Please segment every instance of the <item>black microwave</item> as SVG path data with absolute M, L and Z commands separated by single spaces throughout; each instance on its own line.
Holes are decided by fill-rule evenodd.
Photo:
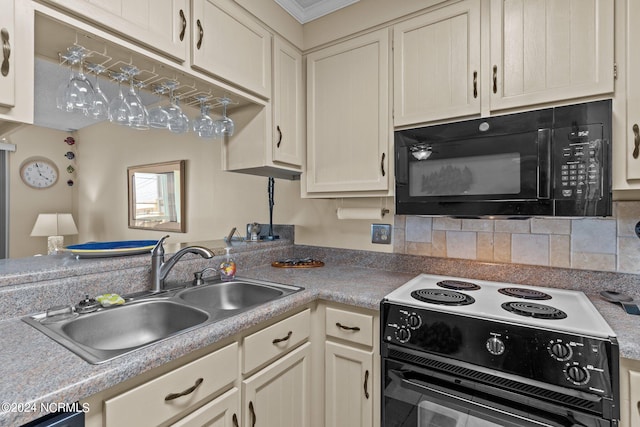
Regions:
M 396 214 L 471 217 L 501 216 L 510 217 L 551 216 L 610 216 L 612 212 L 611 173 L 611 141 L 612 107 L 611 99 L 572 105 L 397 131 L 395 132 Z

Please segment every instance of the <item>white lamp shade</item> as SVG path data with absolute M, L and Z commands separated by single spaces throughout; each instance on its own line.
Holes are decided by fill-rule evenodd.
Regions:
M 70 213 L 55 213 L 53 214 L 39 214 L 30 236 L 57 236 L 79 234 L 72 216 Z

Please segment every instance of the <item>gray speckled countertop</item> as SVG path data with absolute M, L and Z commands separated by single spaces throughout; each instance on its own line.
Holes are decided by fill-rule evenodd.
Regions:
M 73 402 L 87 397 L 147 371 L 236 334 L 250 327 L 319 299 L 337 302 L 370 309 L 378 309 L 380 300 L 387 294 L 409 280 L 421 271 L 456 276 L 534 284 L 532 279 L 543 277 L 541 285 L 547 286 L 563 277 L 570 287 L 585 292 L 619 337 L 621 357 L 640 359 L 640 316 L 627 315 L 619 306 L 603 301 L 597 292 L 613 282 L 622 290 L 634 289 L 638 277 L 606 276 L 591 272 L 582 274 L 567 270 L 544 271 L 546 275 L 538 275 L 535 268 L 523 267 L 507 276 L 512 266 L 460 262 L 452 263 L 404 257 L 394 264 L 389 263 L 389 256 L 355 252 L 349 253 L 301 246 L 293 248 L 276 248 L 276 254 L 303 256 L 311 255 L 325 261 L 325 267 L 308 269 L 287 269 L 273 268 L 267 263 L 256 263 L 262 267 L 241 270 L 241 276 L 305 287 L 302 291 L 249 311 L 171 338 L 100 365 L 91 365 L 17 318 L 0 321 L 0 401 L 12 403 L 46 403 Z M 40 413 L 0 412 L 0 425 L 19 425 L 44 415 Z M 266 251 L 262 258 L 273 257 L 274 252 Z M 586 283 L 581 289 L 575 282 Z

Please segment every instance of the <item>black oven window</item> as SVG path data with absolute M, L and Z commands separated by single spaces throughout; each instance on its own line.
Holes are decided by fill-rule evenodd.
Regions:
M 516 152 L 502 153 L 438 159 L 428 159 L 420 161 L 411 161 L 409 168 L 409 195 L 413 197 L 434 196 L 487 195 L 521 194 L 521 162 L 520 153 Z

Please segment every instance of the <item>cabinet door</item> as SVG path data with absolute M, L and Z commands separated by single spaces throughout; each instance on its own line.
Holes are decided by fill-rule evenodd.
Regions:
M 372 394 L 374 378 L 373 373 L 373 353 L 328 341 L 325 345 L 325 383 L 326 427 L 371 427 L 373 422 L 373 401 L 375 397 Z
M 187 0 L 137 0 L 133 1 L 123 0 L 44 0 L 50 3 L 73 12 L 91 21 L 106 27 L 126 37 L 140 42 L 148 47 L 162 52 L 180 61 L 186 61 L 188 48 L 188 27 L 189 12 L 187 8 Z
M 388 167 L 389 159 L 388 148 L 391 137 L 389 110 L 389 34 L 386 28 L 311 53 L 307 57 L 307 153 L 306 188 L 308 192 L 342 192 L 388 190 Z
M 491 70 L 483 70 L 491 75 L 491 109 L 495 110 L 608 93 L 613 93 L 614 49 L 613 22 L 614 18 L 614 2 L 607 0 L 491 0 Z
M 200 408 L 172 425 L 172 427 L 200 427 L 204 426 L 211 427 L 240 427 L 239 417 L 240 395 L 239 391 L 236 387 Z
M 243 382 L 243 426 L 248 427 L 310 427 L 310 392 L 310 366 L 311 344 L 307 343 L 268 366 Z
M 627 159 L 626 178 L 629 180 L 640 180 L 640 77 L 640 58 L 637 52 L 637 41 L 640 40 L 640 29 L 636 23 L 640 16 L 640 2 L 632 0 L 627 1 L 627 13 L 626 26 L 627 30 L 626 39 L 626 59 L 627 63 L 626 78 L 627 91 L 626 114 L 626 124 L 623 135 L 625 141 L 614 141 L 620 150 L 624 150 Z
M 15 49 L 15 29 L 14 0 L 0 0 L 0 9 L 2 13 L 0 17 L 0 48 L 0 79 L 0 106 L 12 108 L 15 104 L 15 53 L 12 52 L 12 45 Z
M 398 126 L 451 118 L 480 113 L 479 83 L 480 59 L 480 0 L 466 0 L 406 21 L 394 26 L 394 125 Z
M 271 34 L 231 0 L 193 0 L 193 31 L 192 66 L 202 71 L 212 74 L 248 90 L 267 98 L 271 97 Z
M 279 162 L 301 167 L 303 159 L 304 136 L 303 132 L 304 126 L 303 84 L 302 71 L 302 55 L 293 47 L 276 37 L 274 41 L 273 75 L 274 79 L 273 94 L 274 135 L 273 152 L 274 162 Z

